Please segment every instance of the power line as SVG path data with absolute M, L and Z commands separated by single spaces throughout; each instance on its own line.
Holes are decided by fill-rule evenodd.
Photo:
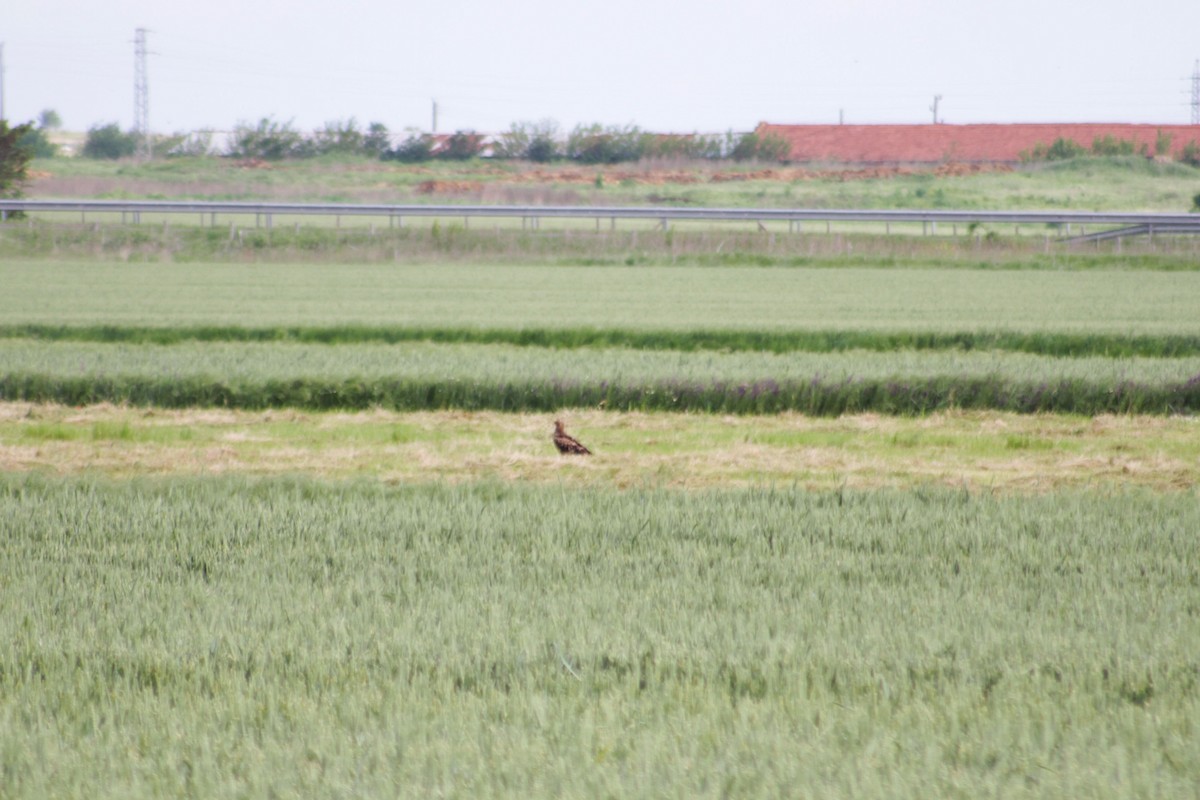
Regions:
M 1190 100 L 1191 116 L 1191 124 L 1195 125 L 1200 124 L 1200 59 L 1197 59 L 1190 79 L 1191 85 L 1191 96 Z
M 149 103 L 146 38 L 147 30 L 143 28 L 137 28 L 135 32 L 135 68 L 134 91 L 135 102 L 134 117 L 134 128 L 138 141 L 138 155 L 147 160 L 152 157 L 152 147 L 149 123 Z

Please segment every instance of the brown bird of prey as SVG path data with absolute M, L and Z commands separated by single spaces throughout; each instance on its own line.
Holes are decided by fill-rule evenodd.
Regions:
M 579 441 L 566 433 L 562 421 L 555 420 L 555 431 L 552 437 L 552 441 L 560 453 L 564 454 L 585 455 L 592 455 L 591 451 Z

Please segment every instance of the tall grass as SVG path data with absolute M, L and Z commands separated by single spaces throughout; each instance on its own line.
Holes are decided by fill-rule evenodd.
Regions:
M 1046 332 L 1028 333 L 1001 331 L 927 332 L 847 330 L 646 330 L 623 328 L 558 328 L 396 327 L 349 325 L 322 327 L 189 326 L 165 327 L 98 325 L 0 324 L 0 339 L 33 339 L 41 341 L 173 345 L 192 342 L 227 343 L 288 342 L 335 345 L 422 342 L 449 344 L 497 344 L 560 349 L 599 348 L 625 348 L 643 350 L 754 352 L 780 353 L 797 352 L 828 353 L 861 350 L 880 352 L 907 350 L 1003 351 L 1061 357 L 1152 358 L 1176 358 L 1200 355 L 1200 336 Z
M 1195 237 L 1181 236 L 1076 245 L 1052 242 L 1060 233 L 1041 226 L 971 232 L 965 224 L 940 236 L 922 236 L 920 223 L 893 225 L 889 236 L 873 223 L 841 223 L 828 230 L 822 223 L 806 223 L 805 233 L 791 233 L 785 223 L 772 223 L 762 232 L 752 223 L 678 222 L 665 234 L 644 221 L 623 221 L 613 230 L 607 217 L 600 228 L 594 220 L 548 220 L 536 230 L 523 230 L 519 219 L 465 220 L 459 217 L 409 219 L 402 228 L 390 228 L 388 218 L 276 216 L 273 229 L 258 226 L 253 215 L 221 220 L 216 226 L 189 216 L 144 214 L 143 225 L 125 224 L 119 213 L 92 214 L 87 225 L 72 216 L 42 214 L 25 224 L 11 223 L 0 228 L 0 257 L 93 259 L 158 263 L 279 263 L 343 261 L 365 263 L 425 263 L 435 260 L 469 263 L 519 263 L 542 262 L 642 265 L 686 264 L 710 266 L 935 266 L 971 269 L 1079 269 L 1110 268 L 1195 271 L 1200 246 Z
M 949 491 L 812 493 L 783 489 L 694 493 L 575 491 L 482 485 L 401 488 L 288 481 L 184 480 L 128 483 L 0 477 L 0 637 L 0 768 L 7 798 L 315 795 L 640 796 L 808 795 L 812 797 L 1045 796 L 1187 796 L 1199 781 L 1196 607 L 1198 505 L 1191 495 L 1065 493 L 1004 499 Z
M 807 381 L 676 381 L 665 379 L 645 383 L 519 379 L 500 381 L 411 378 L 340 379 L 309 377 L 286 379 L 217 379 L 198 376 L 144 376 L 76 377 L 29 373 L 0 374 L 0 399 L 80 405 L 103 402 L 165 407 L 294 408 L 317 410 L 383 408 L 407 411 L 445 409 L 520 411 L 552 411 L 565 407 L 591 407 L 611 410 L 688 411 L 711 413 L 765 414 L 792 411 L 815 415 L 838 415 L 848 413 L 925 414 L 948 409 L 988 409 L 1026 413 L 1046 412 L 1091 415 L 1107 413 L 1188 414 L 1200 412 L 1200 376 L 1184 381 L 1147 384 L 1128 381 L 1116 384 L 1074 379 L 1032 381 L 1000 377 L 917 377 L 824 379 L 818 375 Z

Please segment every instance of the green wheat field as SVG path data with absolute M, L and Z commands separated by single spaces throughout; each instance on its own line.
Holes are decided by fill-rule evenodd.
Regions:
M 779 238 L 719 232 L 570 233 L 284 230 L 274 233 L 35 220 L 0 225 L 0 706 L 0 797 L 680 797 L 1195 797 L 1200 780 L 1200 268 L 1192 240 L 1077 252 L 1030 242 L 908 241 L 850 233 Z M 968 207 L 1074 204 L 1120 207 L 1116 179 L 1128 173 L 1128 197 L 1175 196 L 1197 173 L 1109 163 L 1019 174 L 885 184 L 697 186 L 698 198 L 748 204 L 762 191 L 884 207 L 940 194 Z M 211 180 L 276 181 L 289 197 L 311 193 L 289 169 L 247 174 L 214 164 Z M 597 452 L 590 460 L 558 456 L 548 439 L 556 417 Z M 156 192 L 179 178 L 173 168 L 127 167 Z M 613 181 L 607 196 L 634 203 L 644 188 Z M 230 196 L 273 193 L 250 185 Z

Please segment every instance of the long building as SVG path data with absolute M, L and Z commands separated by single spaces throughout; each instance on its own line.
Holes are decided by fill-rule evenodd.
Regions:
M 790 161 L 868 164 L 991 163 L 1014 163 L 1021 160 L 1021 154 L 1041 145 L 1049 146 L 1059 138 L 1071 140 L 1088 149 L 1095 140 L 1107 137 L 1134 141 L 1136 150 L 1155 156 L 1160 134 L 1170 138 L 1169 152 L 1162 154 L 1177 157 L 1189 142 L 1200 144 L 1200 125 L 1168 125 L 1101 123 L 976 124 L 927 124 L 789 125 L 763 122 L 755 129 L 759 136 L 773 136 L 785 140 L 790 146 Z

